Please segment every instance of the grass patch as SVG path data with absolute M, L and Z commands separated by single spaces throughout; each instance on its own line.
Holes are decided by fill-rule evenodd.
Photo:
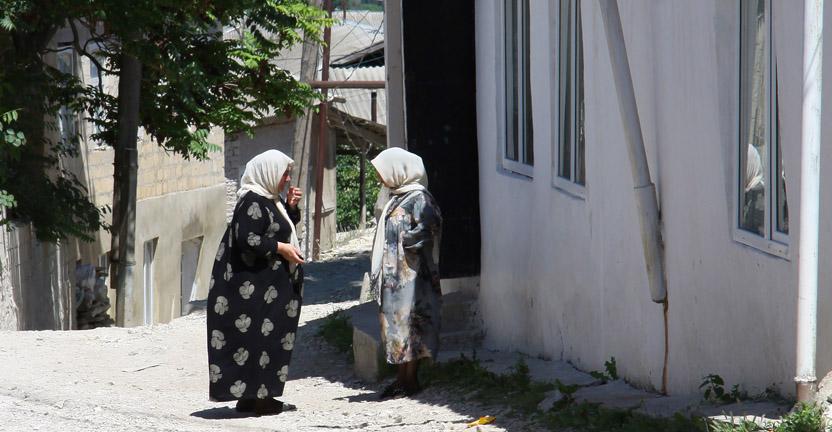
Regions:
M 533 414 L 537 409 L 538 404 L 545 398 L 545 393 L 556 388 L 555 384 L 534 382 L 530 379 L 528 366 L 522 361 L 518 362 L 510 373 L 503 375 L 494 374 L 480 365 L 478 361 L 472 360 L 463 356 L 458 360 L 427 366 L 420 370 L 420 381 L 428 385 L 447 386 L 468 393 L 475 400 L 482 403 L 508 407 L 514 412 L 526 415 Z
M 557 431 L 567 430 L 571 431 L 602 432 L 686 432 L 707 431 L 707 424 L 702 420 L 688 417 L 678 414 L 670 418 L 655 418 L 629 410 L 617 410 L 607 409 L 594 404 L 583 403 L 581 404 L 568 404 L 556 406 L 552 411 L 540 414 L 540 423 L 550 430 Z
M 628 410 L 612 410 L 589 404 L 575 404 L 572 395 L 578 388 L 574 386 L 566 386 L 560 383 L 542 383 L 531 380 L 528 367 L 521 359 L 508 374 L 498 375 L 487 370 L 476 360 L 463 357 L 457 360 L 422 368 L 420 378 L 425 384 L 443 386 L 465 393 L 469 399 L 484 404 L 510 408 L 512 415 L 522 415 L 548 430 L 578 432 L 678 432 L 707 431 L 705 421 L 688 418 L 681 415 L 667 419 L 653 418 Z M 541 412 L 537 406 L 545 399 L 546 393 L 556 389 L 560 390 L 566 397 L 549 412 Z
M 819 406 L 812 404 L 801 403 L 791 413 L 787 415 L 776 429 L 776 432 L 819 432 L 829 430 L 825 423 L 823 409 Z
M 353 334 L 353 329 L 349 317 L 340 310 L 338 310 L 326 317 L 318 330 L 317 335 L 321 337 L 328 343 L 334 347 L 339 351 L 344 353 L 348 353 L 350 361 L 353 361 L 353 352 L 352 348 Z

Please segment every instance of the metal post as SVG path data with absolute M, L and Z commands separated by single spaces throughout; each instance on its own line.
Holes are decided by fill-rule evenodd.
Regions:
M 811 401 L 817 391 L 816 363 L 817 327 L 819 227 L 821 122 L 822 112 L 822 72 L 823 18 L 824 0 L 805 0 L 804 5 L 803 88 L 802 117 L 801 172 L 800 208 L 799 219 L 798 306 L 797 313 L 796 392 L 798 401 Z

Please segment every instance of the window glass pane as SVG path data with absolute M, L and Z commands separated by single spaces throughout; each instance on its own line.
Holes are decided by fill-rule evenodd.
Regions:
M 61 139 L 65 142 L 70 142 L 76 136 L 75 127 L 75 114 L 66 105 L 62 105 L 59 109 L 58 114 L 58 129 Z M 74 74 L 74 51 L 70 49 L 64 49 L 56 54 L 57 69 L 64 74 Z
M 584 73 L 583 44 L 582 36 L 581 7 L 581 0 L 575 0 L 576 6 L 576 27 L 575 42 L 576 71 L 574 79 L 576 84 L 576 125 L 575 129 L 576 133 L 576 165 L 575 182 L 582 185 L 585 185 L 585 120 L 584 97 L 584 81 L 583 77 Z
M 574 121 L 572 116 L 571 101 L 572 78 L 571 33 L 572 22 L 571 15 L 572 1 L 560 1 L 560 17 L 559 22 L 560 26 L 559 49 L 559 81 L 560 87 L 559 96 L 560 128 L 558 164 L 558 176 L 571 180 L 572 174 L 572 149 L 571 140 Z
M 533 127 L 531 82 L 530 75 L 530 10 L 530 0 L 523 0 L 523 12 L 522 31 L 523 45 L 522 53 L 523 57 L 522 64 L 523 68 L 524 96 L 523 101 L 524 135 L 523 139 L 524 163 L 530 165 L 534 165 Z
M 739 227 L 761 235 L 765 235 L 765 215 L 766 195 L 765 174 L 768 170 L 767 115 L 767 70 L 769 63 L 766 41 L 767 31 L 765 0 L 751 0 L 741 2 L 741 76 L 740 80 L 741 90 L 741 154 L 740 204 Z
M 777 153 L 776 158 L 776 168 L 775 172 L 777 188 L 775 193 L 776 199 L 776 230 L 785 234 L 789 234 L 789 221 L 788 206 L 786 192 L 786 173 L 782 157 L 780 134 L 779 109 L 779 87 L 777 79 L 776 66 L 775 68 L 775 76 L 773 82 L 775 86 L 774 99 L 774 103 L 775 111 L 774 115 L 775 129 L 775 144 Z
M 505 10 L 505 77 L 506 81 L 505 85 L 506 91 L 505 97 L 506 105 L 506 141 L 505 158 L 516 161 L 518 160 L 518 143 L 519 133 L 518 122 L 519 108 L 517 103 L 518 95 L 518 86 L 516 70 L 518 62 L 518 52 L 517 47 L 518 43 L 517 26 L 517 2 L 520 0 L 507 0 Z

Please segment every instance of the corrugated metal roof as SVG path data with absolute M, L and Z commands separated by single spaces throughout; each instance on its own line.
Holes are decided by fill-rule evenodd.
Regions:
M 330 58 L 335 60 L 364 49 L 384 40 L 384 12 L 358 11 L 348 11 L 346 20 L 343 20 L 341 14 L 336 12 L 334 17 L 340 21 L 332 27 Z M 302 44 L 298 44 L 283 53 L 274 61 L 278 66 L 289 71 L 295 77 L 299 77 L 302 48 Z M 319 72 L 320 70 L 320 58 L 319 60 Z
M 384 38 L 384 12 L 348 11 L 346 19 L 342 19 L 342 15 L 337 11 L 334 16 L 339 21 L 332 29 L 332 34 L 330 56 L 333 60 L 342 58 L 383 42 Z M 377 92 L 377 124 L 387 125 L 386 89 L 365 90 L 361 89 L 330 89 L 330 97 L 344 97 L 346 103 L 334 103 L 335 107 L 349 115 L 371 121 L 371 91 Z M 384 65 L 373 67 L 347 68 L 330 68 L 330 80 L 361 80 L 384 81 L 386 77 Z M 289 71 L 295 78 L 299 77 L 302 48 L 302 44 L 297 44 L 272 61 L 278 66 Z M 235 38 L 240 36 L 235 28 L 226 28 L 224 38 Z M 320 57 L 316 79 L 320 79 Z
M 386 89 L 332 89 L 329 97 L 341 97 L 346 99 L 346 103 L 336 103 L 332 105 L 343 112 L 362 119 L 371 120 L 371 92 L 377 92 L 377 124 L 387 125 L 387 112 Z M 334 81 L 348 80 L 363 81 L 385 81 L 385 66 L 377 67 L 343 68 L 330 68 L 330 79 Z

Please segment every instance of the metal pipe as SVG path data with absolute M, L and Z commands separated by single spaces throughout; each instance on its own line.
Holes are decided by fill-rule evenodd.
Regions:
M 327 87 L 322 87 L 322 94 L 324 102 L 320 103 L 318 144 L 316 161 L 315 192 L 314 235 L 313 246 L 313 260 L 319 260 L 321 251 L 320 244 L 322 226 L 324 165 L 326 161 L 328 129 L 327 124 L 328 105 L 327 101 Z M 331 27 L 327 26 L 324 30 L 324 41 L 322 67 L 322 82 L 327 82 L 329 78 L 331 31 Z M 331 19 L 332 14 L 332 0 L 325 0 L 325 9 Z
M 813 398 L 817 389 L 816 364 L 817 327 L 819 227 L 821 122 L 822 112 L 822 59 L 823 37 L 823 12 L 824 0 L 804 0 L 803 94 L 802 111 L 801 173 L 799 228 L 798 289 L 796 370 L 795 382 L 798 401 L 809 401 Z
M 663 247 L 660 226 L 660 217 L 655 187 L 651 180 L 631 74 L 617 0 L 599 0 L 600 4 L 614 79 L 618 96 L 619 109 L 624 127 L 633 181 L 644 255 L 651 297 L 654 302 L 661 303 L 667 299 L 666 280 L 663 260 Z
M 317 81 L 310 81 L 309 84 L 312 88 L 321 89 L 384 89 L 386 85 L 386 81 L 358 80 L 331 81 L 324 79 Z M 328 70 L 327 75 L 328 77 Z

